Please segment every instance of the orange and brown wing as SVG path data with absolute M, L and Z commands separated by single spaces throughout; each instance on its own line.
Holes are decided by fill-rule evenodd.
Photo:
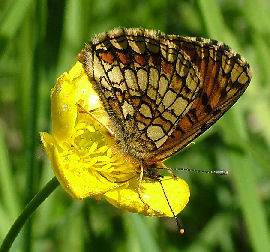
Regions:
M 222 43 L 213 40 L 198 38 L 179 38 L 174 37 L 173 39 L 178 41 L 179 48 L 188 55 L 193 63 L 197 68 L 202 81 L 202 86 L 195 101 L 189 110 L 179 122 L 171 136 L 167 140 L 149 159 L 149 163 L 163 160 L 183 148 L 193 140 L 204 132 L 220 118 L 238 99 L 243 93 L 249 84 L 252 76 L 252 72 L 248 64 L 240 55 L 235 53 L 227 46 Z
M 172 41 L 168 40 L 166 35 L 152 31 L 140 29 L 118 29 L 102 34 L 97 37 L 90 46 L 86 47 L 82 54 L 83 56 L 84 67 L 91 81 L 94 82 L 96 89 L 102 100 L 105 108 L 109 113 L 115 126 L 112 130 L 119 139 L 124 140 L 130 152 L 135 153 L 136 158 L 145 159 L 152 153 L 156 152 L 164 143 L 172 133 L 180 119 L 187 113 L 194 102 L 197 96 L 202 84 L 196 68 L 192 63 L 188 55 L 184 52 L 178 49 L 177 41 Z
M 84 49 L 79 57 L 84 64 L 84 68 L 89 78 L 93 83 L 111 119 L 115 136 L 122 142 L 127 154 L 148 163 L 155 163 L 170 156 L 184 147 L 207 129 L 221 117 L 237 100 L 245 90 L 251 80 L 251 71 L 247 62 L 222 43 L 212 40 L 196 38 L 186 38 L 173 35 L 166 35 L 153 31 L 141 29 L 117 29 L 99 35 Z

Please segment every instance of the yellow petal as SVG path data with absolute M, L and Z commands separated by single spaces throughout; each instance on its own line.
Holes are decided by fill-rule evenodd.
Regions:
M 61 142 L 68 139 L 73 133 L 75 123 L 77 116 L 78 104 L 86 110 L 84 111 L 92 111 L 92 113 L 102 124 L 107 126 L 108 122 L 107 118 L 108 116 L 101 103 L 99 97 L 93 88 L 92 84 L 90 83 L 81 63 L 78 60 L 75 65 L 71 69 L 68 73 L 64 73 L 58 78 L 55 86 L 51 92 L 51 105 L 53 128 L 54 136 Z
M 61 152 L 63 150 L 58 146 L 54 137 L 47 133 L 43 132 L 40 133 L 42 142 L 45 148 L 45 150 L 51 162 L 53 170 L 58 180 L 65 190 L 75 198 L 82 199 L 88 197 L 94 197 L 105 193 L 110 190 L 117 188 L 120 186 L 124 186 L 124 184 L 118 184 L 110 182 L 99 174 L 95 169 L 94 165 L 91 167 L 84 167 L 85 163 L 80 162 L 77 156 L 73 153 L 67 156 L 63 156 Z
M 92 85 L 89 81 L 87 75 L 83 72 L 82 72 L 83 74 L 76 80 L 74 81 L 77 81 L 76 100 L 77 104 L 78 103 L 89 110 L 90 111 L 92 111 L 102 107 L 99 97 L 95 91 L 94 90 Z M 76 65 L 77 66 L 81 67 L 81 71 L 83 71 L 83 70 L 82 66 L 80 62 L 77 62 Z
M 57 149 L 57 145 L 58 146 L 56 141 L 54 137 L 46 132 L 40 132 L 40 135 L 42 143 L 48 156 L 51 161 L 54 155 L 55 149 Z M 58 153 L 58 150 L 57 151 Z
M 72 80 L 67 73 L 63 73 L 57 80 L 55 87 L 51 90 L 51 111 L 53 128 L 53 132 L 56 139 L 61 142 L 68 139 L 73 134 L 74 130 L 75 123 L 77 115 L 77 107 L 75 97 L 76 86 L 72 82 Z
M 143 200 L 149 205 L 147 206 L 143 203 L 139 197 L 137 190 L 138 184 L 138 180 L 136 179 L 131 182 L 129 187 L 123 188 L 121 190 L 113 191 L 108 192 L 104 195 L 107 201 L 116 207 L 128 210 L 128 211 L 133 212 L 140 213 L 146 215 L 153 215 L 163 217 L 169 217 L 173 216 L 159 182 L 148 179 L 142 181 L 141 187 Z M 175 214 L 178 214 L 185 207 L 189 200 L 190 193 L 189 188 L 186 182 L 179 178 L 175 179 L 167 176 L 161 179 L 166 195 L 171 206 Z
M 58 148 L 60 148 L 57 144 L 57 143 L 54 137 L 49 134 L 45 132 L 40 132 L 41 140 L 42 142 L 46 152 L 51 162 L 52 167 L 55 175 L 62 186 L 69 192 L 69 189 L 67 185 L 68 184 L 66 180 L 61 171 L 62 171 L 62 169 L 58 167 L 61 166 L 60 155 L 59 157 L 59 152 Z

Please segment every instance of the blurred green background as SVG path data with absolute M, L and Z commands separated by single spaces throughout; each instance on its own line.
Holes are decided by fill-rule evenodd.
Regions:
M 266 0 L 197 0 L 191 1 L 167 0 L 153 0 L 149 1 L 137 0 L 68 0 L 64 1 L 44 0 L 0 0 L 0 242 L 4 237 L 11 225 L 32 195 L 42 188 L 53 175 L 49 162 L 41 146 L 38 131 L 50 131 L 50 108 L 49 93 L 59 75 L 71 68 L 78 54 L 92 35 L 118 26 L 129 27 L 141 27 L 158 29 L 166 33 L 187 36 L 201 36 L 215 39 L 225 42 L 247 59 L 253 69 L 254 75 L 250 86 L 234 107 L 208 131 L 191 145 L 166 162 L 169 167 L 182 167 L 215 170 L 220 169 L 230 170 L 230 176 L 220 176 L 179 172 L 177 174 L 188 181 L 191 191 L 190 202 L 179 216 L 185 227 L 185 235 L 178 235 L 174 220 L 166 218 L 146 217 L 116 209 L 104 201 L 98 202 L 92 199 L 82 201 L 74 200 L 60 187 L 49 197 L 35 213 L 15 242 L 11 251 L 143 251 L 148 252 L 175 251 L 270 251 L 269 225 L 270 221 L 270 49 L 270 2 Z

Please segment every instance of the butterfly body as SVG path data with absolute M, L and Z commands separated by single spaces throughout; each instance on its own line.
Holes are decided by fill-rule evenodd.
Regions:
M 90 81 L 98 94 L 110 119 L 110 130 L 113 134 L 122 153 L 133 160 L 138 166 L 143 166 L 145 171 L 149 171 L 160 162 L 183 148 L 210 127 L 214 123 L 233 105 L 246 89 L 250 81 L 252 73 L 248 64 L 241 56 L 222 43 L 209 39 L 182 37 L 174 35 L 166 35 L 156 31 L 141 29 L 123 29 L 119 28 L 96 36 L 90 44 L 79 54 L 79 59 L 82 63 Z M 157 175 L 148 173 L 149 177 Z

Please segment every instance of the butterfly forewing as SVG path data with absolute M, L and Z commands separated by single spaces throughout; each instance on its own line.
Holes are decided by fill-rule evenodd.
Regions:
M 112 131 L 124 147 L 127 154 L 147 163 L 155 163 L 168 157 L 185 146 L 208 128 L 230 108 L 245 90 L 251 78 L 251 73 L 247 63 L 223 44 L 210 40 L 187 38 L 171 35 L 167 36 L 161 33 L 140 29 L 116 29 L 110 32 L 101 34 L 94 39 L 92 43 L 83 50 L 80 57 L 89 78 L 93 83 L 112 121 Z

